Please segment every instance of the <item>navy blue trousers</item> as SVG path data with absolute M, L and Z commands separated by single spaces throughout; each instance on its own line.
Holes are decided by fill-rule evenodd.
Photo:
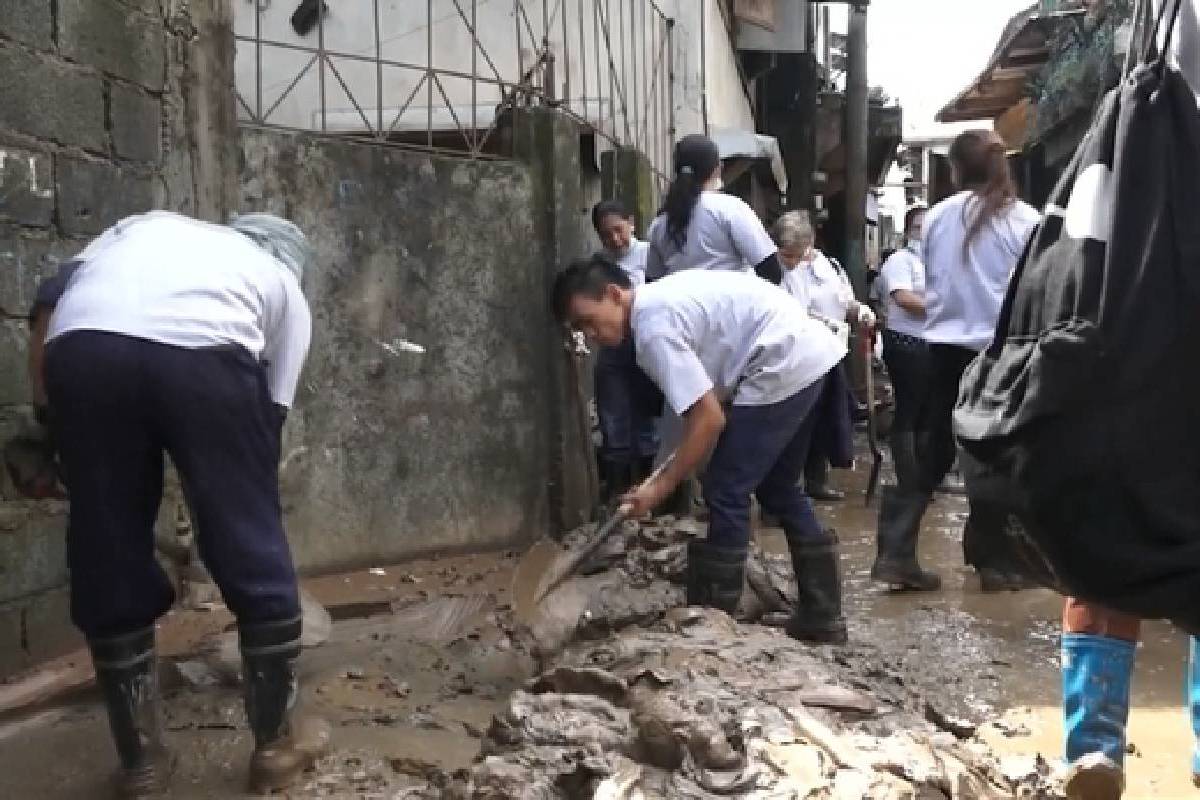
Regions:
M 611 348 L 602 348 L 599 352 L 594 374 L 595 392 L 602 442 L 601 457 L 608 461 L 620 463 L 655 456 L 659 445 L 655 422 L 655 400 L 659 397 L 657 388 L 637 365 L 632 336 L 621 345 Z
M 726 411 L 726 425 L 714 450 L 703 478 L 703 492 L 710 516 L 708 539 L 710 544 L 722 547 L 746 547 L 750 539 L 750 497 L 754 493 L 764 510 L 778 517 L 789 539 L 819 538 L 824 535 L 810 500 L 798 482 L 804 470 L 818 417 L 817 410 L 827 382 L 823 379 L 780 403 L 763 406 L 734 406 Z
M 194 517 L 200 553 L 231 611 L 242 625 L 293 619 L 299 614 L 298 587 L 282 520 L 278 483 L 281 426 L 267 389 L 264 370 L 249 352 L 239 347 L 185 349 L 115 334 L 88 331 L 68 334 L 51 342 L 46 355 L 47 389 L 70 497 L 67 547 L 73 621 L 88 638 L 110 637 L 142 629 L 154 623 L 174 602 L 174 588 L 156 560 L 153 529 L 162 495 L 164 452 L 169 454 L 179 473 Z

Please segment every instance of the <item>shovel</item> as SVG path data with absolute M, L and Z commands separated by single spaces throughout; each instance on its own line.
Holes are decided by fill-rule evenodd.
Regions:
M 544 538 L 540 540 L 525 553 L 515 571 L 513 581 L 513 591 L 515 611 L 518 619 L 528 620 L 532 618 L 541 602 L 570 576 L 628 519 L 631 509 L 623 503 L 600 527 L 588 540 L 572 548 L 564 549 L 560 543 Z M 675 459 L 675 453 L 671 453 L 653 472 L 641 486 L 645 486 L 657 479 Z
M 878 441 L 878 433 L 876 413 L 876 401 L 874 389 L 873 360 L 873 342 L 872 329 L 864 328 L 860 335 L 864 350 L 868 411 L 867 430 L 869 446 L 873 461 L 865 494 L 865 505 L 869 507 L 878 488 L 883 457 L 882 451 Z

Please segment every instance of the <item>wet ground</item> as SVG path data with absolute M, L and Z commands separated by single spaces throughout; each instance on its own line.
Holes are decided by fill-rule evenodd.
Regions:
M 407 786 L 424 785 L 429 771 L 462 769 L 475 760 L 489 723 L 534 670 L 533 661 L 511 628 L 509 582 L 516 560 L 510 553 L 413 563 L 309 581 L 305 587 L 332 610 L 335 621 L 330 641 L 304 654 L 305 701 L 334 720 L 338 750 L 292 797 L 406 797 Z M 871 656 L 890 666 L 877 680 L 899 672 L 939 709 L 974 720 L 999 718 L 1002 724 L 982 726 L 980 736 L 1000 751 L 1058 755 L 1061 735 L 1057 663 L 1059 598 L 1043 590 L 983 595 L 973 575 L 962 567 L 959 537 L 965 501 L 956 495 L 941 495 L 927 521 L 921 548 L 924 564 L 941 572 L 945 587 L 936 594 L 886 594 L 867 579 L 873 552 L 874 512 L 862 508 L 862 472 L 837 476 L 851 498 L 821 507 L 822 517 L 838 531 L 842 544 L 846 602 L 852 640 L 871 646 Z M 113 758 L 104 718 L 93 694 L 0 723 L 0 798 L 105 798 Z M 219 655 L 196 659 L 205 667 L 186 681 L 172 665 L 164 670 L 170 743 L 181 756 L 173 798 L 240 797 L 249 742 L 236 690 L 222 673 Z M 1129 797 L 1193 797 L 1188 771 L 1191 737 L 1181 703 L 1185 639 L 1165 625 L 1147 624 L 1134 683 Z M 162 627 L 172 653 L 189 653 L 227 627 L 228 619 L 219 611 L 174 613 Z M 758 533 L 764 550 L 783 551 L 780 532 L 764 529 Z M 856 666 L 868 682 L 873 673 Z

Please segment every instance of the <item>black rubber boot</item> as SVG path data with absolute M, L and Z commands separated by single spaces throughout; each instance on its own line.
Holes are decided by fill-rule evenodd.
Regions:
M 298 617 L 290 621 L 239 626 L 245 685 L 245 710 L 256 744 L 250 763 L 249 784 L 251 792 L 265 794 L 287 788 L 329 748 L 330 728 L 325 721 L 313 716 L 298 714 L 293 709 L 298 693 L 296 662 L 300 649 L 301 621 Z
M 840 570 L 838 560 L 837 538 L 830 530 L 820 537 L 799 537 L 788 534 L 788 544 L 798 588 L 798 603 L 792 617 L 786 625 L 788 635 L 798 640 L 822 644 L 844 644 L 847 640 L 847 630 L 842 611 Z
M 905 491 L 897 487 L 883 487 L 877 534 L 877 556 L 871 571 L 872 580 L 888 584 L 901 590 L 918 591 L 937 591 L 941 586 L 941 579 L 937 574 L 920 568 L 916 555 L 920 523 L 929 501 L 929 494 Z
M 702 540 L 692 540 L 688 546 L 688 560 L 686 577 L 687 605 L 715 608 L 733 614 L 737 609 L 743 589 L 748 547 L 723 547 L 713 546 Z
M 89 643 L 98 683 L 103 693 L 109 720 L 121 767 L 117 777 L 116 793 L 119 798 L 151 798 L 165 795 L 172 766 L 172 759 L 163 742 L 154 632 L 153 627 L 118 637 L 90 639 Z

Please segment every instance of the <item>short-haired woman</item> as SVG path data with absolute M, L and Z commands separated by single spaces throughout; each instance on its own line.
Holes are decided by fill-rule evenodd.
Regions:
M 601 347 L 598 353 L 594 375 L 595 395 L 601 435 L 600 469 L 604 481 L 606 502 L 622 496 L 641 478 L 647 476 L 658 448 L 654 405 L 661 406 L 661 397 L 656 388 L 637 366 L 632 338 L 616 347 Z M 601 255 L 622 269 L 635 287 L 644 283 L 648 244 L 634 236 L 634 217 L 620 200 L 607 200 L 596 204 L 592 211 L 592 223 L 602 245 Z
M 877 535 L 877 556 L 871 572 L 871 579 L 910 590 L 935 591 L 942 585 L 939 576 L 921 568 L 916 556 L 920 517 L 926 505 L 917 457 L 916 426 L 924 406 L 930 371 L 929 348 L 924 336 L 926 309 L 926 271 L 921 256 L 921 235 L 926 209 L 914 206 L 905 215 L 905 246 L 891 254 L 882 266 L 876 286 L 884 308 L 883 355 L 894 391 L 895 403 L 890 443 L 897 483 L 882 490 Z
M 782 286 L 805 306 L 811 316 L 824 322 L 836 332 L 844 343 L 848 343 L 851 323 L 871 326 L 876 320 L 870 308 L 856 300 L 848 276 L 815 246 L 816 234 L 806 212 L 792 211 L 781 216 L 772 228 L 779 250 L 779 259 L 784 271 Z M 821 501 L 836 501 L 844 499 L 844 494 L 828 485 L 829 457 L 819 448 L 812 448 L 805 471 L 805 490 L 811 499 Z

